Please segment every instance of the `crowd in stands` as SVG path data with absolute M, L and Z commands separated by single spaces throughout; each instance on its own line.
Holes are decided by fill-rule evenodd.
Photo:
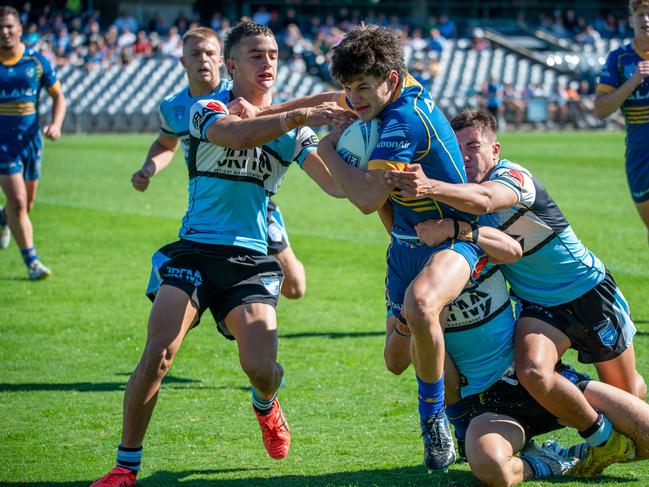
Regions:
M 221 35 L 229 29 L 231 20 L 216 12 L 210 19 L 202 19 L 198 14 L 180 15 L 172 22 L 158 14 L 143 25 L 127 10 L 122 11 L 112 23 L 107 23 L 99 11 L 81 14 L 53 11 L 46 5 L 40 12 L 33 11 L 27 2 L 21 9 L 21 19 L 24 26 L 24 43 L 35 46 L 56 65 L 72 64 L 93 71 L 115 65 L 126 64 L 137 58 L 179 58 L 182 53 L 182 36 L 187 30 L 200 25 L 209 25 Z M 362 20 L 367 23 L 389 26 L 397 30 L 412 52 L 425 54 L 411 57 L 410 72 L 425 85 L 429 87 L 439 70 L 439 57 L 449 39 L 456 38 L 461 34 L 455 21 L 444 14 L 429 17 L 426 22 L 412 25 L 395 15 L 389 16 L 369 11 L 362 18 L 359 11 L 342 7 L 336 15 L 301 17 L 294 7 L 268 9 L 261 6 L 251 15 L 254 21 L 269 26 L 276 34 L 284 64 L 293 72 L 308 72 L 328 82 L 331 78 L 328 69 L 332 49 L 350 28 Z M 584 17 L 578 17 L 572 8 L 561 12 L 541 16 L 539 26 L 557 37 L 570 38 L 579 43 L 590 44 L 602 37 L 628 37 L 629 33 L 626 19 L 609 14 L 590 23 Z M 496 113 L 516 123 L 522 122 L 527 109 L 527 99 L 534 96 L 534 86 L 520 93 L 514 86 L 500 86 L 493 92 L 488 83 L 483 92 L 476 94 L 481 103 L 488 106 L 498 99 Z M 572 107 L 581 106 L 592 93 L 593 86 L 572 86 L 568 90 L 559 90 L 549 102 L 550 121 L 558 124 L 570 122 L 581 123 L 574 120 Z M 470 49 L 483 50 L 491 47 L 482 30 L 474 28 L 471 32 Z

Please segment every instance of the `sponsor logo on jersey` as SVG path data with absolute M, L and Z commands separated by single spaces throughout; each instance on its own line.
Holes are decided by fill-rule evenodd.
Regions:
M 383 128 L 381 133 L 381 137 L 397 137 L 406 138 L 407 136 L 406 129 L 407 131 L 408 125 L 405 123 L 400 123 L 393 119 L 388 122 Z
M 511 169 L 508 171 L 511 176 L 514 179 L 519 183 L 521 187 L 524 185 L 524 177 L 522 173 L 518 171 Z
M 475 266 L 471 276 L 473 280 L 477 279 L 477 278 L 483 270 L 488 262 L 488 257 L 485 256 L 479 260 L 478 261 Z
M 381 140 L 377 145 L 378 148 L 404 149 L 408 148 L 410 146 L 410 142 L 404 141 L 387 141 Z
M 449 310 L 447 322 L 447 327 L 452 328 L 456 326 L 463 326 L 471 322 L 478 321 L 490 315 L 492 308 L 492 298 L 489 293 L 478 290 L 469 292 L 465 292 L 449 306 Z
M 341 149 L 338 153 L 340 156 L 346 163 L 355 167 L 358 167 L 360 163 L 360 157 L 358 156 L 346 149 Z
M 223 103 L 222 103 L 218 101 L 209 101 L 205 107 L 205 108 L 210 110 L 213 111 L 221 113 L 227 113 L 227 110 Z

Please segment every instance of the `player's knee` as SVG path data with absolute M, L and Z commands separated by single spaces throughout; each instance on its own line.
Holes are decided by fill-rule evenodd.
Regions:
M 439 319 L 439 316 L 444 306 L 434 293 L 422 294 L 424 293 L 413 293 L 404 299 L 404 314 L 407 318 L 409 326 L 416 329 L 424 324 L 428 325 L 431 320 Z
M 541 393 L 546 393 L 551 391 L 554 372 L 554 368 L 531 358 L 527 358 L 516 363 L 516 375 L 523 386 L 529 391 Z
M 170 368 L 173 361 L 174 355 L 173 351 L 167 347 L 163 347 L 150 344 L 146 348 L 141 360 L 139 370 L 142 375 L 151 380 L 160 380 L 166 375 Z
M 490 487 L 509 487 L 516 483 L 507 470 L 508 459 L 497 451 L 488 451 L 482 450 L 479 454 L 471 456 L 468 460 L 472 473 L 484 484 Z
M 27 200 L 26 195 L 18 194 L 19 195 L 14 194 L 10 195 L 7 195 L 7 200 L 6 211 L 16 216 L 28 212 L 28 204 Z

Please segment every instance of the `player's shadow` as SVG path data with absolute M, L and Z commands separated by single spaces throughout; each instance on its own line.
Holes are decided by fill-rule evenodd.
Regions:
M 331 487 L 356 485 L 379 487 L 412 486 L 477 487 L 481 485 L 469 471 L 452 468 L 447 472 L 435 472 L 429 475 L 423 466 L 411 466 L 393 469 L 382 469 L 342 472 L 320 475 L 281 475 L 270 477 L 250 476 L 238 479 L 230 479 L 218 478 L 224 474 L 230 474 L 234 472 L 268 471 L 268 468 L 195 470 L 182 472 L 156 472 L 138 480 L 138 487 L 245 487 L 260 486 L 283 487 Z M 0 487 L 75 487 L 86 486 L 93 481 L 89 479 L 82 481 L 50 482 L 0 482 Z M 644 480 L 617 476 L 604 476 L 596 479 L 588 479 L 588 485 L 610 485 L 614 483 L 627 486 L 644 486 Z M 544 483 L 563 484 L 575 479 L 556 477 L 558 478 L 543 479 Z
M 374 337 L 385 336 L 385 330 L 381 331 L 359 332 L 314 332 L 292 333 L 279 333 L 279 339 L 288 339 L 311 338 L 319 337 L 332 339 L 353 338 Z
M 119 382 L 82 382 L 60 383 L 0 383 L 0 393 L 19 392 L 50 391 L 101 392 L 106 392 L 123 391 L 126 386 L 126 380 Z M 247 391 L 248 387 L 211 386 L 203 385 L 201 381 L 193 379 L 185 378 L 170 375 L 164 378 L 162 389 L 222 389 L 226 388 Z M 117 374 L 128 376 L 131 374 Z

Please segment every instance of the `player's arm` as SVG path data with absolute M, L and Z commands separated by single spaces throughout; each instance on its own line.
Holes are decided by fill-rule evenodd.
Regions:
M 417 236 L 429 246 L 434 247 L 446 240 L 455 238 L 456 239 L 475 243 L 488 255 L 492 263 L 501 264 L 508 264 L 517 261 L 522 255 L 522 248 L 518 241 L 498 229 L 487 226 L 479 226 L 451 219 L 443 219 L 439 220 L 429 220 L 416 225 Z
M 148 188 L 151 178 L 156 175 L 164 169 L 170 164 L 177 149 L 179 141 L 178 137 L 168 134 L 160 133 L 157 139 L 154 141 L 149 150 L 144 163 L 141 168 L 132 175 L 131 181 L 134 188 L 140 191 L 144 191 Z
M 388 234 L 391 235 L 394 219 L 393 209 L 391 203 L 387 200 L 382 207 L 378 209 L 377 213 Z
M 52 97 L 53 103 L 51 123 L 43 128 L 43 134 L 51 140 L 55 140 L 60 139 L 61 131 L 67 108 L 67 102 L 59 83 L 58 80 L 53 86 L 48 89 L 48 93 Z
M 257 116 L 277 114 L 301 108 L 315 107 L 328 102 L 339 103 L 343 92 L 338 91 L 334 92 L 324 92 L 291 100 L 261 108 L 255 106 L 242 97 L 237 97 L 228 104 L 228 108 L 231 114 L 236 115 L 242 118 L 253 118 Z
M 317 127 L 329 124 L 331 120 L 340 109 L 337 105 L 329 102 L 310 108 L 300 108 L 272 115 L 266 115 L 245 119 L 230 114 L 210 124 L 204 132 L 204 138 L 214 144 L 235 149 L 244 149 L 260 146 L 292 130 L 301 126 Z
M 392 188 L 386 182 L 382 170 L 363 171 L 348 164 L 339 156 L 336 150 L 337 139 L 340 134 L 339 130 L 334 130 L 322 139 L 318 146 L 318 154 L 322 159 L 336 182 L 340 185 L 349 200 L 365 214 L 369 214 L 381 208 L 386 201 Z
M 405 171 L 390 170 L 385 172 L 385 177 L 388 184 L 401 189 L 401 193 L 405 196 L 418 198 L 429 197 L 467 213 L 477 215 L 494 212 L 511 207 L 518 203 L 518 196 L 512 189 L 505 185 L 491 181 L 487 181 L 480 184 L 471 183 L 461 184 L 454 184 L 427 178 L 419 164 L 412 164 L 407 166 Z
M 638 86 L 643 83 L 644 79 L 649 76 L 649 61 L 643 61 L 638 64 L 634 75 L 612 92 L 609 91 L 610 87 L 606 85 L 599 85 L 597 91 L 596 97 L 594 101 L 594 114 L 599 119 L 605 119 L 619 109 L 625 101 Z
M 331 196 L 338 198 L 345 198 L 347 195 L 337 183 L 319 156 L 316 151 L 311 151 L 306 157 L 302 164 L 302 168 L 317 185 L 324 191 Z

